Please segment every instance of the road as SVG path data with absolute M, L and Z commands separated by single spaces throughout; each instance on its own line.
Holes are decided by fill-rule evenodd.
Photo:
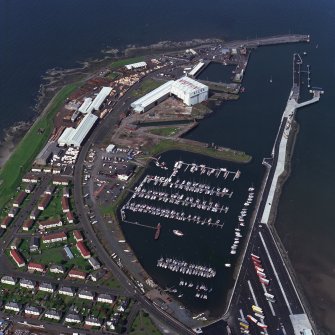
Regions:
M 107 269 L 111 270 L 115 278 L 124 286 L 126 291 L 127 291 L 135 297 L 147 311 L 166 324 L 179 334 L 194 334 L 194 332 L 172 317 L 164 311 L 154 305 L 151 301 L 147 299 L 137 287 L 126 275 L 112 259 L 103 246 L 97 237 L 87 215 L 87 209 L 82 201 L 83 197 L 82 190 L 82 174 L 84 162 L 91 145 L 105 138 L 106 134 L 111 131 L 111 127 L 118 121 L 118 114 L 126 107 L 123 103 L 127 101 L 127 94 L 118 101 L 113 110 L 113 112 L 108 115 L 104 121 L 99 123 L 83 146 L 78 157 L 75 167 L 74 174 L 74 196 L 76 209 L 81 223 L 88 238 L 91 240 L 99 259 L 102 261 Z M 132 87 L 132 90 L 136 89 L 139 82 Z

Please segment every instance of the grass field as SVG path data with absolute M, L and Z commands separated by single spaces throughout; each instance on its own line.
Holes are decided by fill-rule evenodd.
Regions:
M 146 334 L 155 335 L 159 335 L 161 334 L 154 324 L 146 312 L 140 311 L 135 320 L 131 328 L 129 335 L 148 335 Z
M 172 136 L 176 134 L 179 129 L 178 127 L 158 127 L 160 128 L 152 129 L 149 132 L 156 135 L 163 136 Z
M 58 92 L 56 96 L 52 100 L 48 111 L 41 116 L 36 121 L 18 145 L 13 153 L 0 172 L 0 209 L 10 200 L 21 181 L 22 176 L 30 169 L 32 163 L 36 156 L 44 146 L 51 134 L 53 129 L 53 119 L 61 107 L 68 96 L 79 87 L 80 83 L 78 82 L 66 86 Z
M 139 57 L 130 58 L 126 59 L 123 59 L 113 62 L 110 66 L 111 69 L 116 69 L 129 64 L 139 62 L 144 60 L 144 58 L 143 56 L 139 56 Z
M 63 214 L 61 201 L 62 195 L 62 190 L 58 188 L 59 189 L 56 189 L 54 195 L 53 193 L 52 199 L 49 204 L 45 209 L 40 215 L 38 219 L 40 220 L 55 219 L 63 219 L 63 224 L 64 222 L 65 215 Z
M 43 250 L 41 254 L 32 254 L 31 257 L 32 261 L 46 265 L 54 264 L 61 265 L 63 261 L 65 261 L 66 260 L 65 253 L 64 249 L 60 247 L 56 248 L 52 248 Z
M 248 155 L 243 152 L 228 149 L 223 151 L 219 151 L 215 149 L 186 143 L 170 140 L 162 140 L 156 145 L 147 149 L 150 156 L 152 156 L 171 150 L 179 150 L 191 152 L 204 155 L 215 158 L 225 160 L 243 163 L 247 163 L 251 160 L 251 156 Z
M 151 79 L 144 79 L 139 89 L 133 91 L 132 93 L 133 97 L 137 97 L 137 98 L 141 97 L 158 87 L 162 85 L 164 83 Z

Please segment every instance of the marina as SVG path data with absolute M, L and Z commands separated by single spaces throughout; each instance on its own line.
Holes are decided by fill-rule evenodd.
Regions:
M 161 287 L 167 287 L 166 291 L 187 306 L 200 311 L 207 306 L 217 303 L 217 297 L 223 294 L 232 282 L 231 276 L 248 228 L 249 218 L 253 210 L 256 189 L 251 182 L 244 178 L 244 169 L 233 163 L 222 162 L 202 156 L 183 152 L 183 159 L 178 159 L 179 151 L 166 153 L 152 162 L 140 181 L 133 187 L 120 210 L 120 216 L 127 239 L 139 256 L 139 261 Z M 150 249 L 142 248 L 138 241 L 143 241 L 144 245 L 150 245 Z M 159 239 L 155 239 L 158 223 L 160 232 Z M 213 250 L 214 258 L 208 255 L 208 250 Z M 170 256 L 164 257 L 164 253 Z

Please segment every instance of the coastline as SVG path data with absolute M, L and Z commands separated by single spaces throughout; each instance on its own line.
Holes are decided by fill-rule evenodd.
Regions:
M 3 134 L 0 143 L 0 170 L 11 156 L 20 142 L 28 131 L 42 114 L 46 111 L 47 107 L 58 91 L 67 85 L 75 82 L 88 79 L 98 71 L 109 65 L 114 61 L 120 60 L 135 56 L 155 54 L 164 51 L 167 53 L 182 49 L 186 47 L 193 47 L 217 41 L 223 41 L 222 39 L 212 38 L 206 39 L 193 39 L 189 41 L 182 41 L 178 42 L 168 41 L 163 41 L 144 46 L 129 45 L 121 51 L 118 49 L 104 49 L 100 50 L 101 58 L 88 59 L 75 62 L 82 66 L 65 69 L 59 68 L 53 68 L 46 70 L 45 74 L 41 76 L 41 83 L 35 99 L 36 103 L 31 107 L 36 113 L 32 119 L 27 121 L 17 121 L 11 126 L 2 130 Z

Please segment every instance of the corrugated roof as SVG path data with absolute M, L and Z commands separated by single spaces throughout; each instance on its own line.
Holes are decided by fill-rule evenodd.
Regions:
M 171 80 L 160 86 L 147 94 L 134 102 L 131 105 L 132 108 L 137 111 L 143 111 L 145 107 L 149 106 L 151 104 L 161 98 L 165 95 L 170 93 L 171 91 L 172 85 L 175 81 Z
M 78 147 L 79 147 L 97 120 L 98 118 L 96 115 L 92 114 L 87 114 L 80 123 L 76 129 L 72 128 L 66 128 L 58 140 L 59 145 L 68 145 L 68 146 L 72 145 Z
M 89 108 L 92 102 L 92 98 L 85 98 L 85 99 L 82 105 L 80 106 L 79 111 L 80 112 L 85 114 L 92 111 L 93 110 L 89 111 L 90 108 Z
M 111 93 L 112 89 L 111 87 L 103 87 L 99 93 L 95 98 L 93 101 L 91 106 L 90 107 L 92 106 L 93 109 L 98 110 L 100 110 L 99 109 L 101 105 L 110 93 Z

